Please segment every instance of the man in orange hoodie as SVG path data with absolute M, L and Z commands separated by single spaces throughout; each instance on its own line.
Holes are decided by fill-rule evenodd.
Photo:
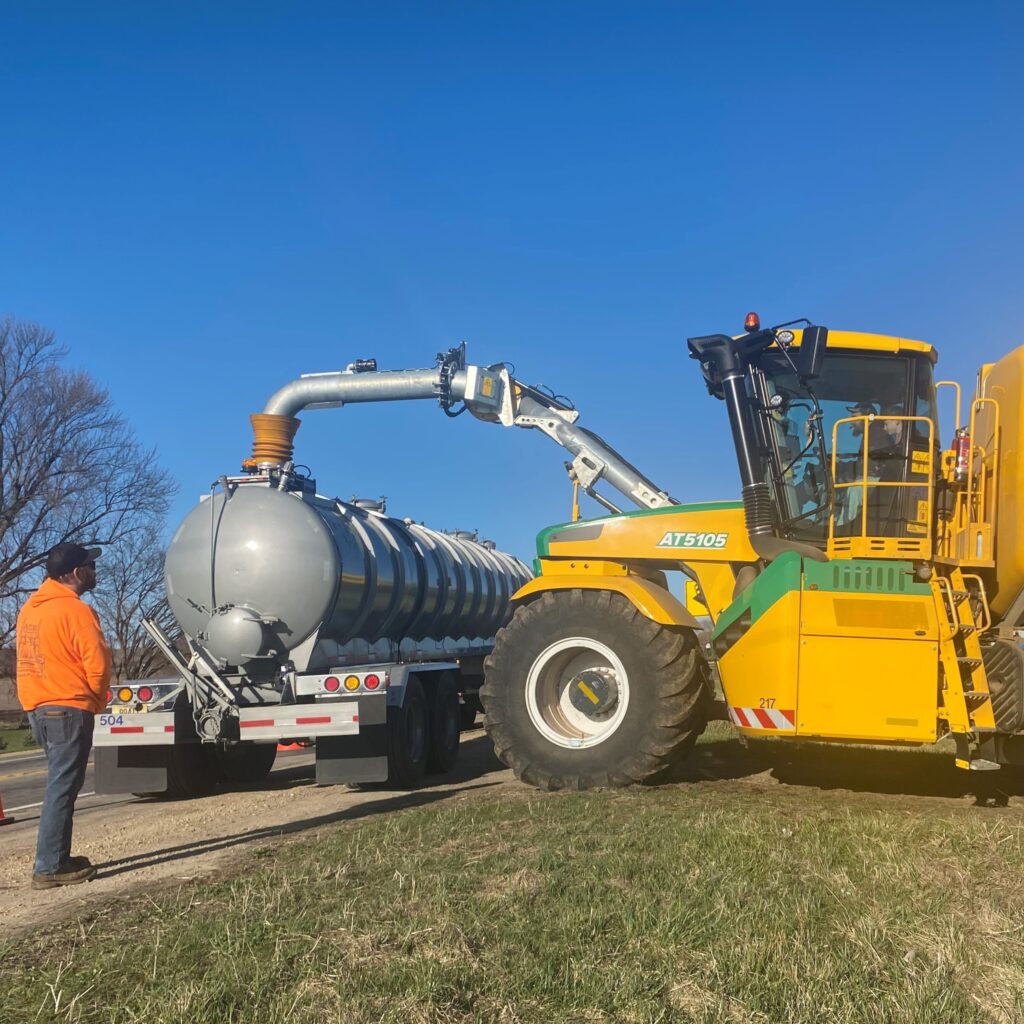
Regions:
M 111 657 L 96 612 L 81 600 L 81 595 L 95 588 L 97 548 L 88 549 L 76 544 L 62 543 L 50 550 L 46 564 L 47 577 L 21 610 L 17 622 L 17 679 L 19 700 L 28 714 L 34 737 L 47 755 L 48 777 L 40 818 L 32 888 L 44 889 L 87 881 L 97 873 L 87 858 L 70 856 L 75 802 L 83 784 L 93 736 L 94 716 L 106 706 L 106 692 L 111 673 Z

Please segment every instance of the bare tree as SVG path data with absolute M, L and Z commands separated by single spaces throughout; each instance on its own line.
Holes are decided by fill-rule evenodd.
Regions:
M 88 373 L 61 365 L 67 351 L 56 343 L 53 334 L 38 325 L 9 319 L 0 320 L 0 647 L 10 641 L 20 601 L 39 584 L 39 572 L 50 547 L 64 541 L 109 547 L 148 530 L 161 530 L 173 489 L 168 475 L 157 465 L 154 452 L 143 449 L 127 424 L 113 409 L 108 394 Z
M 146 678 L 165 671 L 174 674 L 142 625 L 143 617 L 153 619 L 170 638 L 176 639 L 180 631 L 166 600 L 163 575 L 164 553 L 159 530 L 153 525 L 133 532 L 105 551 L 98 567 L 98 585 L 93 595 L 93 602 L 98 612 L 113 653 L 115 681 Z

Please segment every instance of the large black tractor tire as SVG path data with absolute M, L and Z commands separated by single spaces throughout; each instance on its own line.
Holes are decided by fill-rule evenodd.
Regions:
M 387 707 L 388 744 L 388 784 L 393 787 L 406 789 L 416 787 L 425 774 L 429 745 L 429 709 L 422 685 L 416 677 L 412 676 L 407 683 L 402 707 Z
M 451 672 L 441 672 L 435 680 L 428 696 L 429 718 L 429 748 L 426 766 L 427 773 L 446 773 L 453 768 L 458 758 L 461 728 L 461 712 L 457 682 Z
M 620 786 L 667 778 L 674 767 L 688 756 L 706 724 L 709 698 L 706 673 L 693 630 L 662 626 L 644 617 L 625 597 L 606 591 L 553 591 L 518 609 L 510 623 L 499 632 L 493 652 L 487 661 L 481 696 L 485 713 L 485 727 L 499 757 L 524 782 L 546 790 Z
M 217 759 L 221 780 L 227 783 L 239 785 L 256 784 L 263 781 L 269 776 L 276 758 L 277 744 L 245 741 L 217 750 Z
M 168 753 L 167 774 L 167 788 L 161 796 L 167 799 L 186 799 L 209 795 L 220 778 L 214 749 L 208 745 L 196 743 L 170 746 Z

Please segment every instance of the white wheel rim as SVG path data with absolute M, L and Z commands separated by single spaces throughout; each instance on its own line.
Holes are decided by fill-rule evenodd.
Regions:
M 630 691 L 628 676 L 620 659 L 608 645 L 589 637 L 573 637 L 561 640 L 545 649 L 535 660 L 529 671 L 525 688 L 526 704 L 531 721 L 538 732 L 555 745 L 569 749 L 583 749 L 596 746 L 616 733 L 628 709 Z M 587 715 L 572 705 L 572 686 L 577 683 L 580 673 L 586 671 L 596 672 L 615 686 L 615 702 L 604 711 Z

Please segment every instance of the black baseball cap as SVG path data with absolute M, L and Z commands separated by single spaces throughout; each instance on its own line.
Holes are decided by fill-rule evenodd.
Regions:
M 875 402 L 859 402 L 853 405 L 847 406 L 847 411 L 854 415 L 873 415 L 877 416 L 879 413 L 879 407 Z
M 46 572 L 48 576 L 57 579 L 98 558 L 101 553 L 101 548 L 87 548 L 74 543 L 62 543 L 53 547 L 48 554 L 46 562 Z

